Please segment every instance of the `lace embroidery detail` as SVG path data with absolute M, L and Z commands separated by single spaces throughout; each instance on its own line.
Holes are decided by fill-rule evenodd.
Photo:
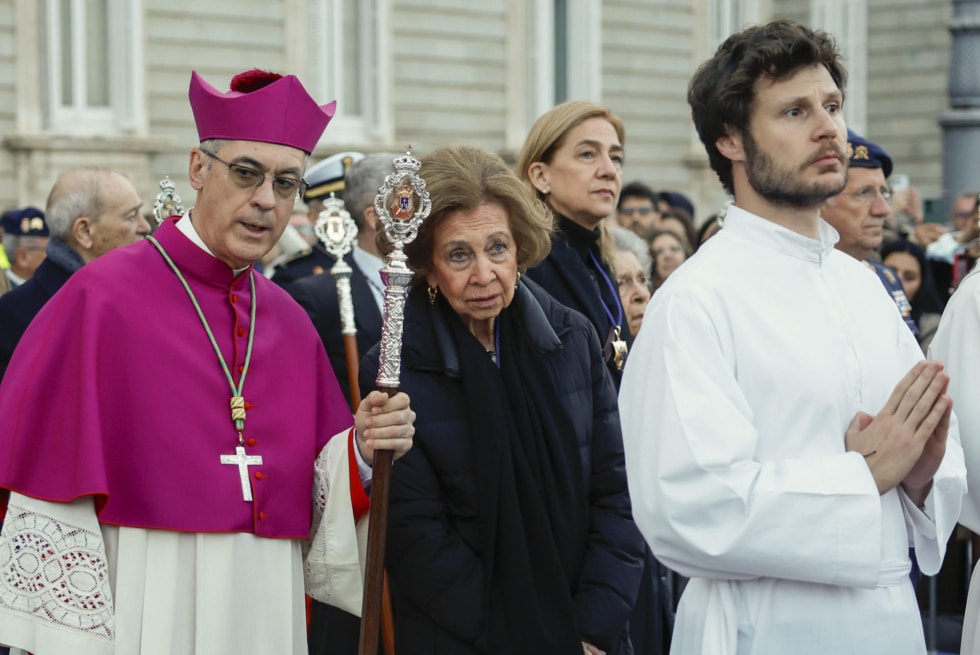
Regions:
M 314 513 L 310 540 L 303 543 L 304 572 L 307 594 L 318 600 L 359 616 L 361 612 L 363 580 L 362 570 L 365 553 L 367 520 L 355 525 L 349 487 L 349 467 L 348 452 L 349 434 L 341 433 L 331 439 L 321 451 L 315 463 L 313 497 Z
M 329 568 L 323 564 L 329 561 L 329 545 L 321 526 L 326 510 L 327 498 L 330 486 L 326 447 L 316 459 L 314 466 L 313 513 L 310 539 L 303 543 L 303 555 L 305 583 L 308 590 L 320 587 L 328 589 L 332 587 L 329 578 Z
M 0 607 L 93 636 L 112 640 L 114 631 L 112 594 L 104 545 L 101 535 L 10 504 L 0 540 Z

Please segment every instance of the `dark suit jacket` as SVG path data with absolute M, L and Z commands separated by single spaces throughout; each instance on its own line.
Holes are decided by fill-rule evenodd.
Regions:
M 328 273 L 335 260 L 331 255 L 326 252 L 320 244 L 316 244 L 307 251 L 297 253 L 290 259 L 277 265 L 271 279 L 277 284 L 284 287 L 297 280 L 310 276 Z
M 328 272 L 299 279 L 286 286 L 286 291 L 306 310 L 322 340 L 338 381 L 350 404 L 350 388 L 343 337 L 341 330 L 340 312 L 335 278 Z M 382 316 L 364 274 L 349 253 L 345 258 L 353 271 L 350 277 L 359 355 L 359 359 L 381 338 Z
M 4 373 L 16 346 L 30 323 L 44 305 L 69 279 L 72 272 L 55 263 L 51 258 L 45 258 L 36 270 L 32 278 L 23 284 L 0 297 L 0 380 Z
M 548 293 L 562 304 L 584 314 L 594 326 L 599 337 L 600 343 L 604 345 L 610 330 L 610 321 L 605 312 L 597 281 L 576 251 L 561 234 L 557 233 L 552 238 L 552 246 L 549 256 L 534 268 L 528 270 L 526 275 L 545 289 Z M 606 362 L 618 390 L 622 376 L 610 359 Z M 632 341 L 628 326 L 624 324 L 621 331 L 622 338 L 630 345 Z

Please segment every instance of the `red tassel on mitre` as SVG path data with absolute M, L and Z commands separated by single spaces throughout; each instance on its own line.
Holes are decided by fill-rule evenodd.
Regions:
M 222 93 L 206 82 L 196 71 L 192 71 L 189 89 L 189 99 L 200 141 L 211 139 L 243 140 L 271 143 L 297 148 L 309 154 L 313 151 L 325 128 L 335 112 L 336 102 L 321 106 L 317 104 L 294 75 L 284 75 L 253 69 L 237 75 L 232 79 L 230 92 Z
M 237 74 L 231 79 L 230 86 L 230 90 L 234 92 L 246 93 L 250 93 L 267 86 L 277 81 L 284 76 L 270 71 L 266 71 L 256 68 Z

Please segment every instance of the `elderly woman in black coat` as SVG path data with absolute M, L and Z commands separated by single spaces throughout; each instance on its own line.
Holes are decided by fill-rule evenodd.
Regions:
M 396 650 L 403 655 L 423 653 L 564 654 L 632 653 L 626 626 L 637 590 L 644 546 L 631 517 L 615 391 L 593 325 L 521 277 L 521 272 L 546 256 L 550 244 L 551 215 L 499 158 L 472 146 L 443 147 L 423 160 L 420 172 L 432 197 L 432 212 L 405 254 L 417 276 L 406 302 L 400 388 L 411 395 L 416 415 L 414 449 L 397 463 L 392 480 L 387 559 L 396 617 Z M 366 358 L 361 370 L 362 386 L 371 387 L 377 372 L 377 346 Z

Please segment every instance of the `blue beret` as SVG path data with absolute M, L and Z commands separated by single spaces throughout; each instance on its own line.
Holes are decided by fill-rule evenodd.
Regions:
M 307 202 L 327 197 L 334 191 L 339 197 L 344 188 L 344 181 L 347 173 L 355 163 L 364 157 L 362 153 L 350 151 L 338 153 L 326 158 L 308 169 L 303 178 L 308 187 L 302 199 Z
M 34 207 L 27 207 L 22 209 L 16 209 L 5 212 L 0 219 L 4 233 L 19 236 L 31 236 L 44 237 L 49 236 L 49 229 L 45 219 L 44 212 Z
M 889 155 L 879 146 L 848 130 L 847 156 L 851 167 L 868 168 L 882 168 L 885 178 L 889 177 L 893 169 L 893 162 Z
M 657 194 L 659 199 L 664 201 L 672 207 L 681 209 L 687 212 L 693 219 L 694 215 L 694 206 L 690 199 L 682 193 L 674 191 L 664 191 Z

